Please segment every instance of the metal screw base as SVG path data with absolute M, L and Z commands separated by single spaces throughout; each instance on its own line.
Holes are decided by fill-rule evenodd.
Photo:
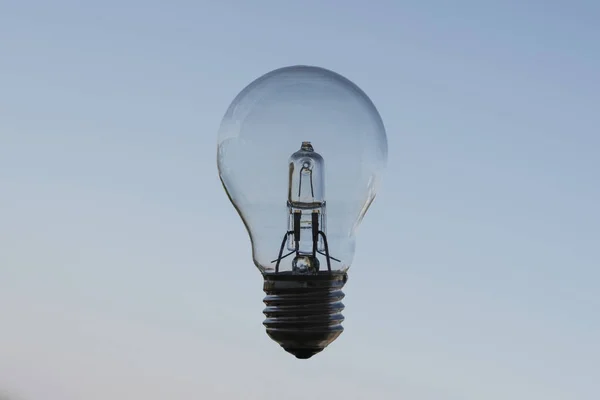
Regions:
M 300 359 L 307 359 L 320 352 L 337 338 L 343 331 L 342 323 L 344 318 L 341 313 L 345 306 L 341 302 L 344 297 L 342 289 L 347 280 L 347 274 L 343 272 L 331 271 L 324 271 L 316 274 L 303 275 L 284 272 L 269 274 L 264 274 L 264 290 L 267 295 L 264 299 L 266 307 L 263 312 L 267 318 L 263 323 L 269 336 L 278 343 L 288 352 Z

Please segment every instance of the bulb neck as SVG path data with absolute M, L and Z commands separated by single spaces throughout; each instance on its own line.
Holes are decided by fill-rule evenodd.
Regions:
M 347 281 L 347 273 L 338 271 L 325 271 L 314 274 L 297 274 L 286 272 L 263 274 L 264 280 L 264 290 L 266 294 L 264 301 L 266 307 L 263 312 L 267 318 L 264 322 L 268 336 L 279 344 L 288 352 L 300 359 L 307 359 L 320 352 L 337 338 L 343 331 L 342 323 L 344 318 L 341 313 L 344 308 L 342 301 L 345 295 L 341 290 Z

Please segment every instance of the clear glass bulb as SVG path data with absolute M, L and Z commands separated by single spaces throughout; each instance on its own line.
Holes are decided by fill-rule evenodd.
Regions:
M 245 224 L 251 239 L 254 264 L 265 274 L 284 272 L 296 274 L 311 274 L 327 271 L 346 271 L 353 261 L 357 228 L 375 197 L 381 173 L 387 163 L 387 137 L 381 117 L 368 96 L 352 82 L 338 74 L 322 68 L 306 66 L 294 66 L 275 70 L 257 79 L 240 92 L 230 105 L 222 121 L 218 137 L 218 168 L 224 188 Z

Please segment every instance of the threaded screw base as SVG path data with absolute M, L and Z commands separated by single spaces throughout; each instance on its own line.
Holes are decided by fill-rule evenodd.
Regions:
M 344 308 L 342 301 L 344 297 L 342 289 L 347 280 L 347 273 L 335 271 L 331 272 L 324 271 L 317 274 L 302 275 L 285 272 L 269 274 L 264 274 L 264 290 L 266 294 L 264 301 L 266 307 L 263 312 L 267 318 L 263 323 L 269 336 L 278 343 L 288 352 L 300 359 L 307 359 L 320 352 L 337 338 L 343 331 L 342 323 L 344 319 L 342 312 Z

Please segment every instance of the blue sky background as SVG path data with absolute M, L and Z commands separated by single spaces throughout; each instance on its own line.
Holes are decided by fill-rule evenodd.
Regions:
M 299 1 L 122 1 L 82 2 L 0 1 L 0 389 L 25 400 L 162 399 L 301 399 L 312 398 L 444 400 L 568 399 L 595 400 L 600 396 L 599 296 L 600 220 L 600 111 L 600 5 L 593 1 Z M 389 161 L 380 193 L 362 225 L 346 291 L 345 333 L 324 352 L 305 363 L 292 358 L 267 337 L 263 327 L 262 278 L 252 263 L 247 233 L 221 187 L 216 170 L 216 136 L 220 121 L 231 100 L 249 82 L 271 69 L 294 64 L 313 64 L 334 70 L 357 83 L 375 102 L 388 129 Z

